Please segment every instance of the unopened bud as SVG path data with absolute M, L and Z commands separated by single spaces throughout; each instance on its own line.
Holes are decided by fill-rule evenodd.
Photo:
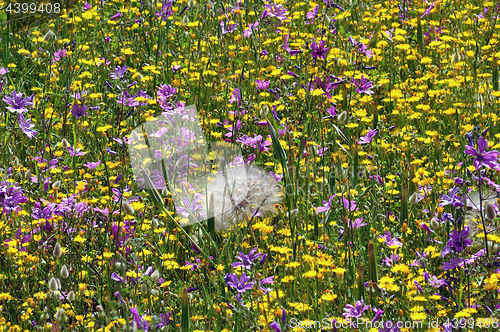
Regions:
M 164 187 L 161 191 L 161 195 L 164 196 L 164 197 L 168 195 L 168 191 L 167 187 Z
M 62 254 L 62 250 L 60 244 L 57 242 L 54 247 L 53 254 L 55 258 L 59 258 Z
M 144 282 L 141 286 L 141 288 L 140 288 L 142 293 L 145 294 L 147 294 L 148 288 L 147 290 L 147 286 Z
M 150 291 L 152 296 L 157 297 L 159 294 L 158 290 L 154 289 L 153 289 Z
M 415 205 L 417 203 L 418 199 L 418 192 L 414 192 L 410 197 L 409 199 L 409 203 L 412 205 Z
M 134 130 L 132 130 L 131 135 L 132 140 L 135 142 L 139 142 L 141 139 L 140 135 Z
M 53 189 L 59 189 L 59 188 L 61 185 L 61 181 L 59 180 L 55 182 L 54 182 L 52 186 Z
M 297 217 L 298 213 L 298 209 L 293 209 L 290 214 L 291 218 L 293 219 Z
M 43 40 L 45 42 L 49 41 L 51 38 L 55 36 L 54 32 L 52 30 L 48 30 L 48 32 L 44 35 Z
M 61 308 L 56 312 L 55 317 L 56 321 L 60 321 L 63 318 L 64 314 L 64 310 L 65 309 Z
M 67 279 L 69 276 L 69 272 L 66 265 L 63 265 L 61 269 L 60 274 L 63 279 Z
M 338 117 L 338 119 L 340 123 L 344 123 L 347 119 L 347 113 L 348 112 L 344 111 L 340 113 Z
M 160 276 L 159 272 L 160 271 L 156 270 L 151 274 L 151 279 L 155 282 L 157 282 L 159 280 Z
M 432 218 L 430 222 L 430 224 L 432 228 L 432 229 L 436 230 L 440 227 L 440 223 L 438 219 L 436 218 Z
M 159 223 L 158 219 L 156 219 L 154 218 L 151 223 L 151 225 L 153 228 L 157 228 L 159 224 Z
M 188 157 L 187 155 L 184 155 L 180 157 L 176 163 L 176 169 L 179 170 L 183 168 L 185 164 Z
M 32 171 L 33 170 L 29 169 L 24 173 L 24 178 L 25 182 L 26 180 L 30 179 L 32 172 Z
M 126 268 L 125 264 L 124 264 L 121 262 L 115 262 L 114 266 L 115 268 L 116 269 L 120 271 L 125 270 Z
M 260 113 L 260 114 L 262 118 L 266 118 L 268 115 L 269 111 L 269 107 L 266 105 L 265 105 L 261 108 Z
M 52 277 L 49 281 L 49 289 L 53 292 L 57 291 L 58 289 L 58 283 L 55 277 Z
M 15 167 L 19 166 L 19 159 L 15 156 L 14 155 L 12 163 Z
M 70 145 L 68 141 L 67 141 L 64 137 L 61 142 L 61 146 L 63 149 L 67 149 Z
M 75 295 L 74 291 L 71 291 L 67 294 L 67 298 L 69 302 L 71 302 L 75 300 Z
M 126 213 L 124 214 L 130 215 L 134 214 L 135 210 L 134 209 L 128 202 L 124 201 L 122 203 L 122 210 Z
M 491 220 L 495 219 L 496 215 L 496 212 L 494 207 L 490 203 L 486 203 L 486 208 L 485 206 L 486 214 L 487 219 Z

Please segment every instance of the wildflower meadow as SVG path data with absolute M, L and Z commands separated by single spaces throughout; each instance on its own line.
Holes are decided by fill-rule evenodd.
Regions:
M 0 331 L 381 331 L 497 331 L 500 327 L 500 177 L 499 2 L 472 0 L 345 0 L 139 0 L 0 0 Z

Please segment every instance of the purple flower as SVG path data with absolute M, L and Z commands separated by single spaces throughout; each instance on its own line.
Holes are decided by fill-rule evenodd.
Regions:
M 445 271 L 449 270 L 454 269 L 460 265 L 463 261 L 463 259 L 461 258 L 454 258 L 449 261 L 451 262 L 444 262 L 443 266 L 443 270 Z
M 117 13 L 110 18 L 111 21 L 117 20 L 118 19 L 122 16 L 120 12 Z
M 369 90 L 373 87 L 373 82 L 364 77 L 364 75 L 362 75 L 359 82 L 355 79 L 354 78 L 352 83 L 357 87 L 356 92 L 361 93 L 365 93 L 370 95 L 373 94 L 373 91 Z
M 79 119 L 80 118 L 83 116 L 86 116 L 88 113 L 85 111 L 89 108 L 86 106 L 82 104 L 84 103 L 80 103 L 76 102 L 74 103 L 73 103 L 71 111 L 72 115 Z
M 59 50 L 55 52 L 53 58 L 52 57 L 52 62 L 54 63 L 58 61 L 67 55 L 66 49 L 59 49 Z
M 265 8 L 262 15 L 262 19 L 263 19 L 269 16 L 270 17 L 275 17 L 282 21 L 288 18 L 286 16 L 288 12 L 287 8 L 283 8 L 281 4 L 278 4 L 274 3 L 273 5 L 269 4 L 265 5 Z
M 16 183 L 12 183 L 8 181 L 0 181 L 0 207 L 2 210 L 1 212 L 4 214 L 9 215 L 11 211 L 18 212 L 22 209 L 19 204 L 28 202 L 28 200 L 23 191 L 21 187 Z
M 156 324 L 156 329 L 160 329 L 165 326 L 167 326 L 170 322 L 170 318 L 172 314 L 172 312 L 170 311 L 166 313 L 168 314 L 159 313 L 161 314 L 159 316 L 160 322 Z
M 27 107 L 33 106 L 33 102 L 32 102 L 34 95 L 32 95 L 29 97 L 23 98 L 23 93 L 17 93 L 14 89 L 12 96 L 7 96 L 6 94 L 2 100 L 10 106 L 6 108 L 12 113 L 17 113 L 21 114 L 28 111 Z
M 367 134 L 363 137 L 362 136 L 358 142 L 358 144 L 366 144 L 370 143 L 373 138 L 377 133 L 378 131 L 375 129 L 370 129 Z
M 31 139 L 35 137 L 38 133 L 38 131 L 34 130 L 35 124 L 31 124 L 31 119 L 25 119 L 22 113 L 18 115 L 18 122 L 19 126 L 24 134 L 25 134 Z
M 312 20 L 310 22 L 306 21 L 306 24 L 312 24 L 314 23 L 314 19 L 317 17 L 319 8 L 319 5 L 317 5 L 313 10 L 312 12 L 308 12 L 306 15 L 306 19 L 308 20 Z
M 436 1 L 432 3 L 424 12 L 421 17 L 422 18 L 423 18 L 431 13 L 432 9 L 434 9 L 435 5 L 438 1 Z
M 355 200 L 352 200 L 350 201 L 344 196 L 340 199 L 343 204 L 345 209 L 352 212 L 357 210 L 357 206 Z
M 96 161 L 98 162 L 89 162 L 83 165 L 84 166 L 88 168 L 93 170 L 94 169 L 99 165 L 100 165 L 101 161 Z
M 363 226 L 367 225 L 367 224 L 363 222 L 363 217 L 362 217 L 354 220 L 354 222 L 350 220 L 348 222 L 349 228 L 352 229 L 357 229 Z
M 461 199 L 457 194 L 457 193 L 459 189 L 458 187 L 455 187 L 451 189 L 450 188 L 449 195 L 447 195 L 443 194 L 440 199 L 438 206 L 441 207 L 452 204 L 455 207 L 463 207 L 464 205 Z
M 332 201 L 335 196 L 333 195 L 331 195 L 329 201 L 327 202 L 328 201 L 323 201 L 324 206 L 316 208 L 316 212 L 321 213 L 319 212 L 324 212 L 329 211 L 332 207 Z
M 131 307 L 130 310 L 132 315 L 134 319 L 134 321 L 138 329 L 142 329 L 143 328 L 142 319 L 139 314 L 138 311 L 137 307 Z
M 273 284 L 274 280 L 274 276 L 272 276 L 264 279 L 260 282 L 259 289 L 261 290 L 266 294 L 271 290 L 262 286 L 265 284 Z
M 116 80 L 122 78 L 127 70 L 129 68 L 125 65 L 121 67 L 119 66 L 118 66 L 114 69 L 114 73 L 112 73 L 111 72 L 110 77 Z
M 256 23 L 250 23 L 248 29 L 243 31 L 244 38 L 246 38 L 250 37 L 253 33 L 253 31 L 257 31 L 260 23 L 258 22 L 254 22 Z
M 380 238 L 384 239 L 386 243 L 389 247 L 394 245 L 401 248 L 402 244 L 395 235 L 394 239 L 393 237 L 392 239 L 391 234 L 390 232 L 385 232 L 384 230 L 384 235 L 379 235 Z
M 454 250 L 458 253 L 462 252 L 464 248 L 472 245 L 473 239 L 466 239 L 469 235 L 469 227 L 465 226 L 461 231 L 454 230 L 452 234 L 450 234 L 450 238 L 448 241 L 447 245 L 443 248 L 442 257 L 444 257 L 453 250 Z
M 256 82 L 258 89 L 262 90 L 266 90 L 269 87 L 270 81 L 265 81 L 261 80 L 263 81 L 257 79 Z
M 118 282 L 125 282 L 125 279 L 124 279 L 115 272 L 113 272 L 111 276 L 111 280 L 112 279 Z
M 257 248 L 253 248 L 249 253 L 250 254 L 246 255 L 241 252 L 240 251 L 236 257 L 240 262 L 236 262 L 231 264 L 232 268 L 236 268 L 241 266 L 248 270 L 251 269 L 252 266 L 255 262 L 257 260 L 262 256 L 262 253 L 259 253 Z
M 81 149 L 79 148 L 76 149 L 76 153 L 75 150 L 73 147 L 68 147 L 67 149 L 71 157 L 78 156 L 76 157 L 85 155 L 85 152 L 81 151 Z
M 274 321 L 268 326 L 271 328 L 276 332 L 282 332 L 280 325 L 275 321 Z
M 344 308 L 344 312 L 343 315 L 346 319 L 353 318 L 359 318 L 362 316 L 363 312 L 371 308 L 370 307 L 369 305 L 364 305 L 364 301 L 362 298 L 361 300 L 356 302 L 354 306 L 349 304 Z
M 8 70 L 10 69 L 3 68 L 5 67 L 0 67 L 0 76 L 2 76 L 11 71 Z
M 322 59 L 325 59 L 327 54 L 330 48 L 326 47 L 326 43 L 324 40 L 320 40 L 319 45 L 318 45 L 315 40 L 310 46 L 313 51 L 312 52 L 313 59 L 318 57 Z
M 222 33 L 223 35 L 234 32 L 237 28 L 239 24 L 232 21 L 231 22 L 227 22 L 227 25 L 225 21 L 221 21 L 221 24 L 220 22 Z
M 228 286 L 235 290 L 239 293 L 244 293 L 248 290 L 252 289 L 255 283 L 256 282 L 249 282 L 251 278 L 248 278 L 244 272 L 241 276 L 239 280 L 238 281 L 238 277 L 235 273 L 231 273 L 226 275 L 225 280 Z
M 485 152 L 486 148 L 488 148 L 488 144 L 487 140 L 486 140 L 481 137 L 480 136 L 477 143 L 478 147 L 477 151 L 472 145 L 466 145 L 466 149 L 464 153 L 475 157 L 474 161 L 474 165 L 477 170 L 483 165 L 484 165 L 488 168 L 496 169 L 498 166 L 497 162 L 499 153 L 495 150 L 493 151 Z

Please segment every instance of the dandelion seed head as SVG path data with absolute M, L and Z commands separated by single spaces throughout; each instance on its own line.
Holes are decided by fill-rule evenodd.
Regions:
M 272 176 L 266 173 L 258 167 L 251 165 L 242 165 L 234 167 L 230 167 L 223 172 L 219 172 L 212 181 L 207 184 L 207 195 L 202 199 L 206 202 L 213 193 L 214 199 L 214 208 L 215 226 L 217 231 L 227 231 L 234 225 L 245 222 L 254 216 L 262 216 L 271 215 L 277 212 L 276 206 L 280 204 L 282 199 L 282 191 Z

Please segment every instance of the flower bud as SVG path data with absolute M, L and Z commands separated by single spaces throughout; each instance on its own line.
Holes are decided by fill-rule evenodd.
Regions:
M 60 321 L 63 318 L 64 314 L 64 310 L 65 309 L 61 308 L 56 312 L 55 317 L 56 321 Z
M 432 218 L 430 222 L 430 224 L 432 228 L 432 229 L 436 230 L 440 227 L 440 223 L 438 219 L 436 218 Z
M 180 157 L 176 163 L 176 169 L 179 170 L 183 168 L 186 162 L 188 157 L 187 155 L 184 155 Z
M 67 149 L 70 145 L 68 141 L 67 141 L 64 137 L 61 142 L 61 146 L 63 149 Z
M 52 277 L 49 281 L 49 289 L 53 292 L 57 291 L 58 289 L 58 283 L 55 277 Z
M 293 209 L 290 214 L 291 218 L 293 219 L 297 217 L 298 213 L 298 209 Z
M 12 163 L 15 167 L 19 166 L 19 159 L 15 156 L 14 155 Z
M 160 276 L 159 272 L 160 271 L 156 270 L 151 274 L 151 279 L 155 282 L 157 282 L 159 280 Z
M 152 296 L 157 297 L 159 294 L 158 290 L 154 289 L 153 289 L 150 291 Z
M 45 42 L 49 41 L 51 38 L 55 36 L 54 32 L 52 30 L 48 30 L 48 32 L 44 35 L 43 40 Z
M 122 203 L 122 210 L 126 213 L 124 214 L 130 215 L 134 214 L 135 210 L 134 209 L 128 202 L 124 201 Z
M 60 244 L 57 242 L 54 247 L 53 254 L 55 258 L 59 258 L 62 254 L 62 250 Z
M 496 215 L 496 212 L 494 207 L 490 203 L 486 203 L 485 209 L 486 211 L 486 215 L 487 219 L 491 220 L 495 219 Z
M 32 170 L 30 169 L 28 169 L 24 174 L 24 179 L 25 181 L 29 179 L 30 178 L 32 174 Z
M 125 264 L 124 264 L 121 262 L 115 262 L 114 266 L 115 268 L 116 269 L 120 271 L 125 270 L 126 268 Z
M 59 189 L 59 186 L 60 188 L 62 182 L 59 180 L 57 181 L 54 183 L 53 182 L 52 189 Z
M 140 288 L 142 293 L 145 294 L 147 294 L 148 291 L 147 286 L 144 282 L 141 286 L 141 288 Z
M 69 302 L 71 302 L 75 300 L 75 294 L 73 290 L 71 291 L 67 294 L 67 298 Z
M 134 130 L 132 130 L 131 135 L 132 140 L 135 142 L 139 142 L 141 139 L 140 135 Z
M 69 276 L 69 272 L 66 265 L 63 265 L 61 269 L 60 274 L 63 279 L 67 279 Z
M 164 187 L 161 191 L 161 195 L 164 196 L 164 197 L 168 195 L 168 191 L 167 187 Z
M 338 117 L 338 119 L 340 123 L 344 123 L 347 119 L 347 113 L 348 112 L 344 111 L 340 113 Z
M 417 203 L 418 199 L 418 192 L 414 192 L 409 198 L 409 202 L 411 205 L 415 205 Z
M 269 112 L 269 107 L 266 105 L 265 105 L 261 108 L 260 112 L 260 116 L 263 118 L 267 117 Z

